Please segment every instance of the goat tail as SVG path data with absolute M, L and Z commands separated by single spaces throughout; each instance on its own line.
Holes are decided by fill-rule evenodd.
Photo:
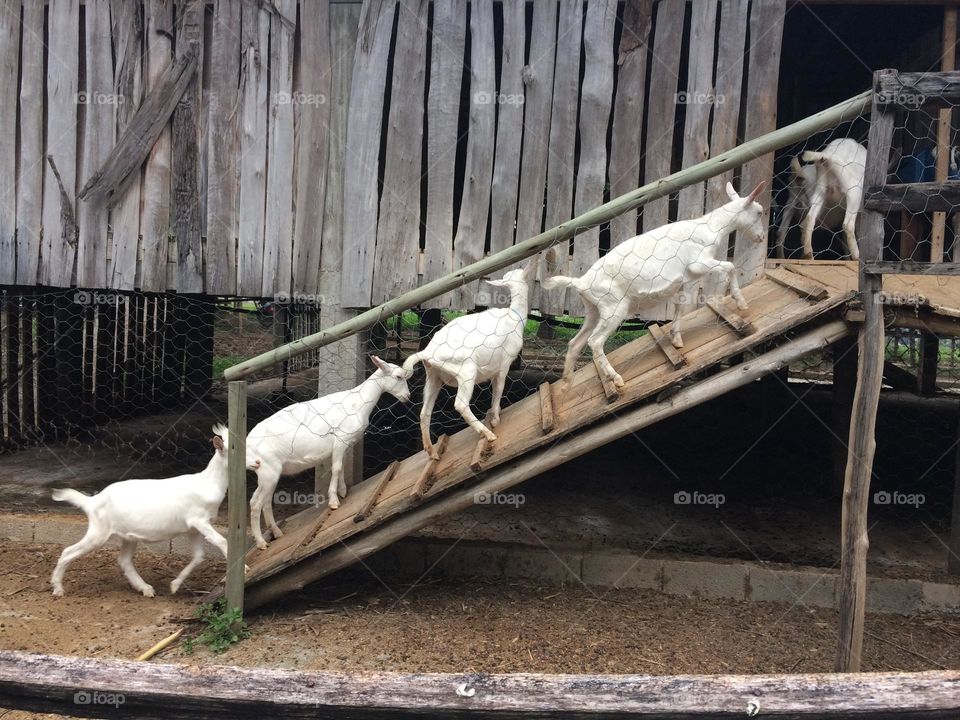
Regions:
M 823 152 L 815 151 L 805 151 L 802 157 L 805 162 L 817 162 L 823 160 L 825 156 Z
M 418 363 L 420 363 L 422 359 L 420 353 L 414 353 L 407 358 L 403 364 L 403 370 L 408 378 L 412 376 L 414 369 Z
M 795 175 L 799 175 L 802 171 L 802 166 L 800 162 L 799 157 L 793 156 L 790 161 L 791 169 Z
M 567 288 L 572 286 L 576 287 L 576 282 L 579 278 L 557 275 L 543 280 L 541 284 L 544 289 L 548 290 L 552 290 L 560 288 Z
M 52 498 L 56 501 L 67 502 L 77 507 L 87 513 L 93 498 L 78 491 L 71 489 L 56 489 L 52 491 Z

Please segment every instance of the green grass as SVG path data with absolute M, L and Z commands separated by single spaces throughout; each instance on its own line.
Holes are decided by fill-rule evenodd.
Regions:
M 186 653 L 192 654 L 197 644 L 204 645 L 216 654 L 220 654 L 232 645 L 249 636 L 246 623 L 242 620 L 240 611 L 234 608 L 227 610 L 225 599 L 222 598 L 214 603 L 203 604 L 196 610 L 195 615 L 204 625 L 202 631 L 195 637 L 186 639 L 183 644 Z
M 222 356 L 214 357 L 213 364 L 213 378 L 221 378 L 225 369 L 248 359 L 248 356 L 230 355 Z

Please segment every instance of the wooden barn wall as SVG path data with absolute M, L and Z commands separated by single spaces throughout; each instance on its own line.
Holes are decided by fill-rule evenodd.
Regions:
M 0 97 L 17 110 L 0 119 L 0 216 L 0 285 L 101 288 L 251 297 L 293 296 L 321 301 L 331 320 L 345 308 L 368 307 L 539 232 L 608 199 L 772 129 L 776 124 L 777 67 L 786 0 L 533 0 L 366 0 L 360 2 L 224 0 L 207 1 L 23 0 L 0 13 Z M 694 216 L 723 200 L 723 181 L 733 178 L 743 189 L 772 176 L 771 156 L 625 215 L 606 228 L 586 230 L 559 252 L 560 272 L 580 273 L 607 247 L 670 219 Z M 78 196 L 129 128 L 139 128 L 137 110 L 165 89 L 167 70 L 194 51 L 201 61 L 139 165 L 105 199 Z M 468 309 L 487 300 L 475 283 L 434 301 L 433 307 Z M 733 247 L 744 281 L 756 276 L 764 250 L 737 241 Z M 575 296 L 538 292 L 536 304 L 551 313 L 579 310 Z

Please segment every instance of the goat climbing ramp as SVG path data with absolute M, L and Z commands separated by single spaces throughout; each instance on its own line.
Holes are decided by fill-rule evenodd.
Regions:
M 253 548 L 247 556 L 246 607 L 256 607 L 365 557 L 440 518 L 470 506 L 469 496 L 463 494 L 493 476 L 502 475 L 501 489 L 525 480 L 531 473 L 518 471 L 526 456 L 546 452 L 562 454 L 564 462 L 591 448 L 566 449 L 562 443 L 593 426 L 615 421 L 620 412 L 645 401 L 656 404 L 656 395 L 725 361 L 742 362 L 746 350 L 783 340 L 786 332 L 842 314 L 842 306 L 857 294 L 843 283 L 829 286 L 786 268 L 776 268 L 743 290 L 750 308 L 738 311 L 731 296 L 715 300 L 683 317 L 685 346 L 676 350 L 657 329 L 614 350 L 607 356 L 625 381 L 621 389 L 606 383 L 592 362 L 578 369 L 568 390 L 561 394 L 560 383 L 544 384 L 539 391 L 503 409 L 495 443 L 488 443 L 469 427 L 439 441 L 440 459 L 434 460 L 421 450 L 352 487 L 339 509 L 310 508 L 287 519 L 282 525 L 285 534 L 263 551 Z M 223 593 L 218 587 L 206 599 Z M 451 499 L 456 489 L 459 500 Z

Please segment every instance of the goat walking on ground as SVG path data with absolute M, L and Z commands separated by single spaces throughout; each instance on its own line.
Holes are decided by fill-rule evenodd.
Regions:
M 587 344 L 603 371 L 617 387 L 623 387 L 624 381 L 612 366 L 604 353 L 604 344 L 625 319 L 651 309 L 675 296 L 680 289 L 714 270 L 724 273 L 731 292 L 741 310 L 748 308 L 737 281 L 737 269 L 725 256 L 727 237 L 734 231 L 740 232 L 755 243 L 766 243 L 763 209 L 755 200 L 764 187 L 762 182 L 747 197 L 739 197 L 731 184 L 726 185 L 729 202 L 699 218 L 667 224 L 619 244 L 598 260 L 579 278 L 556 276 L 542 282 L 544 289 L 572 287 L 578 291 L 586 306 L 584 322 L 579 332 L 569 343 L 564 366 L 562 391 L 569 387 L 577 359 Z M 671 328 L 671 339 L 674 346 L 683 347 L 680 329 L 681 305 L 678 304 Z
M 536 275 L 537 261 L 531 259 L 524 268 L 508 271 L 502 279 L 487 281 L 491 286 L 509 289 L 511 300 L 508 308 L 494 308 L 456 318 L 437 331 L 426 348 L 410 356 L 404 363 L 404 369 L 409 377 L 417 364 L 422 362 L 427 373 L 420 421 L 423 449 L 435 459 L 439 457 L 430 435 L 432 412 L 442 385 L 457 386 L 455 408 L 472 428 L 491 442 L 496 441 L 496 435 L 475 416 L 469 407 L 475 384 L 493 380 L 490 425 L 495 428 L 499 424 L 502 395 L 510 366 L 522 350 L 524 329 L 528 312 L 530 287 Z
M 783 258 L 784 239 L 795 214 L 803 214 L 802 234 L 803 254 L 806 259 L 813 259 L 812 239 L 813 231 L 818 225 L 830 230 L 842 227 L 849 256 L 854 260 L 860 259 L 855 235 L 856 221 L 862 206 L 866 151 L 863 145 L 849 138 L 841 138 L 831 142 L 820 151 L 806 151 L 801 157 L 808 165 L 802 165 L 796 157 L 790 159 L 793 176 L 788 189 L 789 197 L 777 233 L 776 254 Z
M 256 425 L 248 434 L 246 446 L 247 468 L 257 472 L 258 485 L 251 498 L 250 509 L 251 528 L 257 546 L 261 549 L 268 547 L 261 530 L 261 514 L 265 519 L 275 539 L 283 535 L 274 518 L 272 500 L 281 476 L 292 475 L 315 467 L 328 458 L 332 458 L 332 471 L 328 491 L 328 507 L 335 510 L 340 504 L 340 496 L 346 496 L 347 490 L 343 475 L 343 462 L 346 452 L 363 437 L 373 410 L 383 393 L 387 392 L 402 402 L 409 402 L 410 395 L 403 368 L 372 356 L 376 371 L 357 387 L 286 407 Z
M 68 565 L 74 560 L 101 547 L 114 536 L 121 540 L 119 563 L 130 584 L 145 596 L 154 597 L 154 588 L 144 581 L 134 566 L 132 560 L 138 542 L 153 542 L 166 541 L 181 535 L 188 535 L 192 540 L 193 555 L 191 560 L 170 584 L 171 593 L 176 593 L 182 584 L 204 557 L 203 540 L 207 540 L 227 556 L 227 541 L 211 524 L 226 493 L 228 485 L 227 461 L 228 431 L 221 425 L 215 425 L 212 441 L 215 451 L 206 468 L 198 473 L 158 480 L 136 479 L 113 483 L 95 496 L 89 496 L 72 489 L 53 490 L 53 500 L 69 502 L 84 511 L 89 523 L 86 534 L 79 542 L 64 549 L 51 577 L 54 596 L 64 595 L 63 577 Z

